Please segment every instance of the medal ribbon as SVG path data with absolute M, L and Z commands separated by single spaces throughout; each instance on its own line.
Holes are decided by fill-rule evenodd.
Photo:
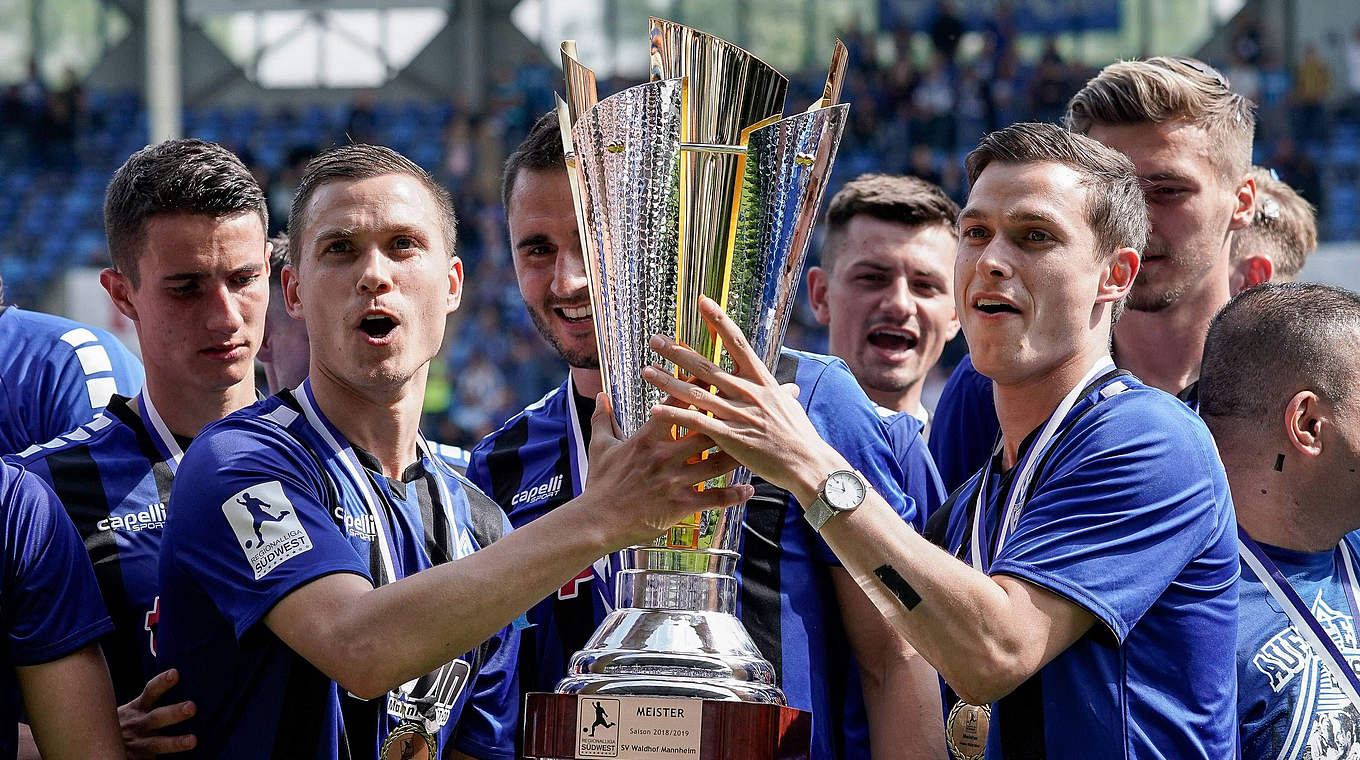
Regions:
M 1279 604 L 1299 634 L 1307 641 L 1314 653 L 1322 662 L 1334 680 L 1346 695 L 1352 705 L 1360 710 L 1360 680 L 1350 666 L 1331 637 L 1325 632 L 1311 611 L 1276 565 L 1250 536 L 1239 526 L 1238 531 L 1240 559 L 1249 567 Z M 1356 599 L 1360 596 L 1355 568 L 1344 538 L 1335 550 L 1334 558 L 1346 581 L 1343 587 L 1351 608 L 1353 619 L 1357 612 Z
M 995 551 L 1000 553 L 1008 537 L 1015 529 L 1024 506 L 1025 494 L 1036 472 L 1038 464 L 1062 423 L 1090 384 L 1099 376 L 1114 369 L 1113 360 L 1107 354 L 1098 358 L 1079 382 L 1069 391 L 1049 418 L 1024 457 L 1010 490 L 1010 497 L 998 528 Z M 983 551 L 989 544 L 984 516 L 989 475 L 1003 451 L 1003 439 L 999 436 L 991 458 L 980 479 L 974 506 L 971 542 L 971 562 L 974 568 L 984 573 L 988 572 L 992 559 Z
M 142 410 L 146 418 L 150 423 L 151 438 L 161 452 L 172 475 L 176 474 L 178 466 L 183 456 L 183 452 L 176 439 L 164 422 L 151 400 L 148 391 L 144 388 L 137 398 L 138 407 Z
M 567 392 L 565 396 L 566 411 L 572 444 L 569 455 L 576 479 L 573 496 L 580 494 L 585 488 L 588 471 L 587 449 L 575 405 L 576 389 L 570 373 L 567 382 Z M 613 584 L 613 554 L 595 560 L 591 565 L 596 576 L 595 593 L 601 602 L 606 613 L 613 611 L 614 607 L 610 598 L 609 592 Z

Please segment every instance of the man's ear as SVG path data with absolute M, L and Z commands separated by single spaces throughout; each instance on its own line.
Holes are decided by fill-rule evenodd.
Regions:
M 1104 276 L 1098 289 L 1096 303 L 1119 301 L 1124 298 L 1131 289 L 1140 267 L 1140 260 L 1138 252 L 1131 248 L 1121 248 L 1115 252 L 1105 268 Z
M 829 273 L 820 266 L 815 266 L 808 269 L 807 273 L 808 291 L 809 302 L 818 323 L 822 325 L 828 325 L 830 320 L 830 312 L 827 297 L 827 291 L 829 283 Z
M 135 306 L 130 297 L 135 290 L 132 284 L 125 275 L 111 268 L 105 268 L 100 273 L 100 283 L 108 293 L 111 300 L 119 312 L 135 323 L 139 323 L 139 318 Z
M 1295 394 L 1286 405 L 1283 417 L 1286 438 L 1295 451 L 1306 456 L 1315 457 L 1321 455 L 1323 448 L 1323 428 L 1331 422 L 1320 398 L 1312 390 L 1302 390 Z
M 1246 257 L 1233 266 L 1233 270 L 1230 275 L 1230 291 L 1233 296 L 1244 290 L 1270 281 L 1273 275 L 1273 263 L 1266 255 L 1254 254 Z
M 1236 206 L 1230 221 L 1229 230 L 1235 230 L 1244 229 L 1252 224 L 1255 214 L 1256 190 L 1255 181 L 1248 175 L 1244 175 L 1239 182 L 1236 191 Z
M 284 305 L 289 316 L 295 319 L 306 319 L 300 296 L 300 281 L 292 264 L 286 264 L 282 270 L 280 276 Z
M 458 308 L 461 303 L 463 280 L 463 266 L 460 258 L 452 254 L 448 275 L 449 289 L 446 304 L 446 315 L 451 314 Z

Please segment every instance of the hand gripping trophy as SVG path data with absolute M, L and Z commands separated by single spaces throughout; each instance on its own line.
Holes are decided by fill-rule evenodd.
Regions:
M 663 396 L 641 379 L 642 367 L 665 362 L 647 347 L 652 334 L 669 334 L 725 367 L 732 364 L 696 309 L 703 294 L 719 301 L 773 371 L 792 307 L 817 211 L 828 181 L 849 106 L 838 103 L 847 55 L 838 40 L 823 97 L 802 113 L 783 117 L 788 80 L 762 61 L 731 43 L 679 24 L 652 18 L 650 33 L 650 81 L 597 101 L 594 74 L 578 62 L 574 41 L 561 45 L 567 95 L 558 108 L 596 324 L 602 376 L 622 432 L 631 436 Z M 735 614 L 738 591 L 736 574 L 744 506 L 699 512 L 650 543 L 622 551 L 615 608 L 572 662 L 556 692 L 574 699 L 530 694 L 525 711 L 524 754 L 529 757 L 652 757 L 648 749 L 690 730 L 674 720 L 677 713 L 703 717 L 708 736 L 679 736 L 677 747 L 692 739 L 700 757 L 799 757 L 796 734 L 801 730 L 805 756 L 808 715 L 786 708 L 772 666 L 761 655 Z M 757 715 L 770 716 L 769 738 L 717 736 L 711 720 L 759 735 Z M 741 468 L 708 485 L 742 483 L 751 476 Z M 732 706 L 765 706 L 723 721 Z M 594 734 L 605 721 L 620 724 L 610 738 Z M 655 719 L 643 724 L 621 722 L 631 717 Z

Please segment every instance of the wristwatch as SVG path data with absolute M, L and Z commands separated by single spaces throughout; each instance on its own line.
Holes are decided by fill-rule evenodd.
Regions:
M 805 518 L 815 531 L 820 532 L 824 525 L 837 514 L 852 511 L 863 503 L 870 486 L 857 470 L 838 470 L 830 474 L 823 483 L 817 497 L 806 509 L 804 514 Z

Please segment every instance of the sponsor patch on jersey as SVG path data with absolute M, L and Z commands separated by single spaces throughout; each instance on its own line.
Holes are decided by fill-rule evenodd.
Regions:
M 142 510 L 120 514 L 112 514 L 107 518 L 100 520 L 96 523 L 96 529 L 100 531 L 124 531 L 133 532 L 150 529 L 163 529 L 166 519 L 166 510 L 165 503 L 157 503 L 148 505 Z
M 279 481 L 269 481 L 243 489 L 222 504 L 222 508 L 254 573 L 255 580 L 259 580 L 286 560 L 310 550 L 313 545 L 294 507 L 286 496 Z
M 511 506 L 528 505 L 556 496 L 562 489 L 564 479 L 563 475 L 557 475 L 546 482 L 521 491 L 515 494 L 511 501 Z

